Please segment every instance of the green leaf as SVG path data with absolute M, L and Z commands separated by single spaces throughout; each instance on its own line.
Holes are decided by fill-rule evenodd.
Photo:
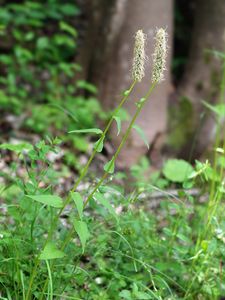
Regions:
M 94 85 L 83 80 L 78 80 L 76 83 L 77 87 L 83 89 L 84 89 L 94 94 L 98 93 L 97 92 L 97 88 Z
M 28 197 L 36 201 L 49 206 L 57 208 L 61 208 L 63 206 L 63 202 L 61 198 L 59 196 L 51 195 L 25 195 Z
M 83 215 L 83 200 L 80 194 L 81 193 L 75 192 L 73 193 L 71 193 L 73 199 L 77 209 L 80 219 L 82 219 Z
M 108 200 L 100 193 L 95 193 L 93 197 L 96 200 L 106 208 L 118 221 L 118 217 L 114 209 Z
M 33 149 L 33 146 L 31 144 L 24 142 L 25 143 L 21 143 L 15 144 L 5 143 L 0 145 L 0 149 L 3 149 L 13 151 L 17 153 L 20 153 L 24 151 L 29 151 Z
M 124 96 L 129 96 L 129 95 L 131 91 L 129 90 L 125 90 L 123 93 Z
M 102 152 L 104 145 L 104 138 L 101 137 L 98 141 L 95 142 L 94 147 L 95 150 L 100 153 L 101 152 Z
M 121 121 L 120 117 L 116 116 L 113 116 L 113 117 L 115 120 L 117 124 L 117 137 L 120 133 L 121 129 Z
M 84 129 L 69 131 L 69 133 L 90 133 L 101 134 L 103 133 L 101 129 L 95 128 L 91 128 L 89 129 Z
M 52 259 L 63 258 L 65 255 L 65 253 L 57 249 L 57 248 L 54 243 L 50 242 L 48 243 L 47 243 L 45 247 L 41 253 L 40 258 L 40 260 L 47 260 Z
M 61 10 L 63 14 L 73 17 L 79 14 L 80 10 L 79 9 L 76 5 L 68 3 L 69 4 L 64 3 L 64 4 L 60 6 L 60 10 Z
M 187 180 L 194 170 L 192 166 L 187 162 L 185 160 L 179 159 L 169 159 L 165 164 L 163 168 L 163 173 L 166 178 L 173 182 L 179 182 L 181 183 Z
M 75 28 L 66 23 L 62 21 L 60 23 L 60 29 L 67 32 L 73 36 L 73 37 L 77 37 L 77 32 Z
M 225 117 L 225 104 L 222 104 L 212 105 L 204 101 L 202 101 L 205 106 L 212 111 L 221 117 Z
M 146 145 L 149 150 L 149 144 L 147 140 L 147 138 L 143 130 L 139 126 L 135 125 L 133 125 L 133 127 L 137 132 Z
M 82 248 L 83 254 L 84 252 L 84 250 L 86 242 L 89 237 L 90 234 L 89 233 L 87 225 L 84 221 L 74 220 L 74 224 L 73 222 L 74 228 L 75 230 L 78 235 L 81 242 Z
M 114 172 L 115 167 L 114 156 L 111 160 L 104 165 L 104 171 L 106 171 L 108 173 L 113 174 Z
M 128 290 L 122 290 L 119 294 L 119 296 L 123 299 L 127 300 L 131 300 L 132 299 L 132 295 L 130 291 Z

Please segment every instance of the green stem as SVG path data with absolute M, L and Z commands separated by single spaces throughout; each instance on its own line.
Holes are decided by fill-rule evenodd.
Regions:
M 142 102 L 140 103 L 139 104 L 138 108 L 135 113 L 124 135 L 120 144 L 117 149 L 117 150 L 114 155 L 108 168 L 109 171 L 117 158 L 125 143 L 135 123 L 137 118 L 144 106 L 147 100 L 151 94 L 156 84 L 154 84 L 156 83 L 152 84 L 146 95 L 142 98 Z M 106 171 L 91 193 L 88 197 L 84 204 L 84 208 L 86 207 L 88 203 L 92 198 L 95 193 L 107 177 L 109 174 L 110 173 Z
M 117 107 L 114 111 L 108 123 L 99 140 L 88 161 L 84 167 L 81 173 L 72 190 L 71 189 L 72 194 L 77 188 L 82 180 L 85 176 L 91 163 L 93 160 L 97 152 L 97 150 L 100 144 L 104 139 L 114 119 L 114 117 L 120 110 L 130 95 L 134 88 L 137 82 L 135 81 L 134 81 L 129 88 L 125 94 L 121 101 Z M 71 199 L 70 193 L 67 198 L 62 207 L 56 216 L 54 220 L 50 230 L 48 234 L 48 236 L 44 244 L 44 248 L 46 245 L 51 239 L 56 227 L 58 221 L 60 217 L 60 216 L 70 201 Z M 34 267 L 31 276 L 26 297 L 26 300 L 29 300 L 32 287 L 33 283 L 37 270 L 39 264 L 39 260 L 40 254 L 39 254 L 36 259 L 34 263 Z

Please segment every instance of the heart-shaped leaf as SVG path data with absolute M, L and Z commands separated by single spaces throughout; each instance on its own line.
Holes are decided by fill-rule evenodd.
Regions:
M 48 243 L 47 243 L 45 247 L 41 253 L 40 258 L 41 260 L 45 260 L 54 259 L 63 258 L 65 255 L 65 253 L 57 249 L 56 245 L 54 243 L 50 242 Z

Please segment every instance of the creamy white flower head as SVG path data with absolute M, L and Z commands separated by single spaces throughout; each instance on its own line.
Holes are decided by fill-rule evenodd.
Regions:
M 140 82 L 144 76 L 145 74 L 144 68 L 145 60 L 145 36 L 142 30 L 138 30 L 135 36 L 135 40 L 134 51 L 133 61 L 132 76 L 133 80 Z
M 152 78 L 152 80 L 153 83 L 158 83 L 164 80 L 164 71 L 166 70 L 166 66 L 167 46 L 167 35 L 166 31 L 162 28 L 161 28 L 157 30 L 155 37 L 155 46 L 153 56 Z

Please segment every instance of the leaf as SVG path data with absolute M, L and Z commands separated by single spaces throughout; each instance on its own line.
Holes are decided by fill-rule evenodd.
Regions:
M 100 193 L 95 193 L 93 197 L 96 200 L 106 208 L 118 221 L 118 217 L 114 209 L 108 200 Z
M 147 140 L 147 138 L 143 130 L 139 126 L 135 125 L 133 125 L 133 127 L 137 132 L 146 145 L 149 150 L 149 144 Z
M 117 124 L 117 137 L 120 133 L 121 129 L 121 121 L 120 117 L 116 116 L 113 116 L 113 117 L 115 120 Z
M 33 149 L 33 146 L 31 144 L 24 142 L 25 143 L 21 143 L 15 144 L 5 143 L 0 145 L 0 149 L 8 150 L 13 151 L 17 153 L 20 153 L 24 151 L 29 151 Z
M 181 183 L 187 180 L 194 170 L 192 166 L 187 162 L 185 160 L 179 159 L 169 159 L 165 164 L 163 168 L 163 173 L 166 178 L 173 182 L 179 182 Z
M 84 250 L 86 242 L 89 237 L 90 234 L 89 233 L 87 225 L 84 221 L 74 220 L 74 224 L 73 222 L 74 228 L 75 230 L 78 235 L 81 242 L 82 247 L 82 251 L 84 254 Z
M 84 89 L 94 94 L 98 93 L 97 92 L 97 88 L 94 85 L 83 80 L 78 80 L 76 83 L 77 87 L 83 89 Z
M 225 117 L 225 104 L 221 104 L 213 105 L 210 104 L 205 101 L 202 101 L 205 106 L 212 111 L 221 117 Z
M 97 152 L 101 153 L 99 152 L 102 152 L 104 145 L 104 138 L 101 137 L 99 140 L 94 143 L 94 148 Z
M 114 172 L 115 167 L 114 156 L 111 160 L 104 165 L 104 170 L 108 173 L 113 174 Z
M 127 300 L 131 300 L 132 299 L 132 295 L 130 291 L 128 290 L 122 290 L 119 294 L 120 297 Z
M 48 243 L 47 243 L 45 247 L 41 253 L 40 258 L 40 260 L 47 260 L 52 259 L 63 258 L 65 255 L 65 253 L 57 249 L 56 245 L 54 243 L 50 242 Z
M 74 37 L 77 37 L 77 32 L 75 28 L 66 23 L 62 21 L 60 23 L 60 29 L 69 33 Z
M 101 134 L 103 133 L 101 129 L 95 128 L 91 128 L 89 129 L 84 129 L 69 131 L 69 133 L 90 133 Z
M 81 193 L 75 192 L 73 193 L 71 193 L 73 199 L 77 209 L 80 219 L 82 219 L 83 215 L 83 200 L 80 194 Z
M 61 208 L 63 206 L 63 202 L 61 198 L 59 196 L 51 195 L 25 195 L 28 197 L 36 201 L 49 206 L 57 208 Z

